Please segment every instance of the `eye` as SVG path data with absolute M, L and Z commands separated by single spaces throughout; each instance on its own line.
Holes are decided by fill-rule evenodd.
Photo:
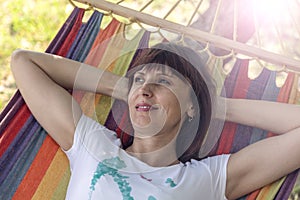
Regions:
M 134 83 L 143 83 L 144 81 L 145 80 L 141 77 L 138 76 L 134 78 Z
M 161 84 L 170 85 L 171 84 L 170 81 L 167 80 L 163 78 L 162 78 L 158 80 L 158 83 Z

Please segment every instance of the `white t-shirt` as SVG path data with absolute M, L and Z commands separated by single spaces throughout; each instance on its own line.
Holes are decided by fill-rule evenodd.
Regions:
M 166 167 L 153 167 L 128 154 L 124 150 L 120 148 L 120 142 L 115 133 L 109 130 L 95 121 L 83 115 L 78 123 L 75 133 L 73 146 L 66 153 L 70 161 L 71 177 L 68 188 L 66 199 L 72 200 L 76 199 L 85 200 L 89 199 L 106 200 L 191 200 L 201 199 L 206 200 L 221 200 L 225 199 L 226 171 L 229 155 L 216 156 L 199 161 L 193 160 L 184 164 L 182 163 Z

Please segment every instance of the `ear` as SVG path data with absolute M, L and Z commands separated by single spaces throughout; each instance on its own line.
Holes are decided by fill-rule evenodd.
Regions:
M 187 110 L 187 116 L 190 118 L 194 118 L 195 116 L 195 110 L 193 104 L 189 105 L 189 106 Z

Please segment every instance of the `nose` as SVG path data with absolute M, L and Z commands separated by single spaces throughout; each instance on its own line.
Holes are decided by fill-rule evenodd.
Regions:
M 142 86 L 141 86 L 139 90 L 141 95 L 145 97 L 151 97 L 153 96 L 153 92 L 152 89 L 153 89 L 151 85 L 151 84 L 146 83 Z

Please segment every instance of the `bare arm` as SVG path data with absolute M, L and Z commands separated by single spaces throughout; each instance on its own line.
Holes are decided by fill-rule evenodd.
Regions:
M 226 99 L 227 112 L 226 115 L 226 120 L 250 126 L 260 128 L 264 130 L 270 131 L 274 133 L 279 134 L 285 133 L 297 128 L 300 127 L 300 116 L 299 118 L 300 111 L 300 107 L 299 105 L 283 103 L 274 102 L 258 100 L 236 99 Z
M 226 194 L 229 199 L 235 199 L 264 186 L 284 176 L 300 167 L 300 122 L 299 118 L 300 114 L 300 106 L 291 104 L 269 102 L 263 101 L 250 100 L 228 99 L 227 104 L 228 111 L 227 116 L 227 120 L 264 129 L 281 135 L 263 140 L 251 145 L 232 155 L 231 156 L 228 164 Z
M 75 128 L 82 112 L 79 106 L 66 89 L 76 89 L 100 93 L 114 97 L 119 99 L 126 100 L 128 91 L 127 84 L 127 79 L 99 69 L 71 60 L 49 54 L 35 52 L 22 50 L 18 50 L 13 53 L 11 63 L 11 67 L 18 87 L 20 91 L 31 111 L 38 121 L 61 147 L 68 150 L 72 145 Z

